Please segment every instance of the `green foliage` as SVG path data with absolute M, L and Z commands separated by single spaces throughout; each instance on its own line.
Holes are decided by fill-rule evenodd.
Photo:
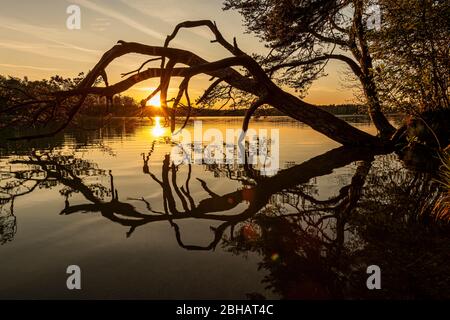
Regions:
M 346 35 L 335 28 L 334 24 L 347 26 L 350 19 L 345 19 L 341 13 L 349 5 L 349 1 L 331 0 L 305 1 L 279 0 L 224 0 L 224 10 L 237 10 L 243 17 L 245 26 L 248 32 L 255 34 L 265 43 L 267 47 L 272 49 L 268 56 L 257 56 L 257 60 L 267 69 L 277 69 L 276 78 L 280 84 L 294 88 L 300 96 L 305 95 L 307 90 L 313 81 L 324 74 L 323 69 L 328 59 L 316 59 L 325 55 L 333 53 L 339 42 L 345 39 Z M 314 59 L 314 62 L 291 65 L 279 69 L 280 65 L 295 63 Z M 340 49 L 347 50 L 347 47 Z
M 35 126 L 41 124 L 47 124 L 51 121 L 58 121 L 65 117 L 68 110 L 68 106 L 74 101 L 74 98 L 69 98 L 63 103 L 58 103 L 53 95 L 55 92 L 75 89 L 78 84 L 83 78 L 82 72 L 77 78 L 64 78 L 58 75 L 54 76 L 49 79 L 37 80 L 29 80 L 27 76 L 22 79 L 15 77 L 5 77 L 0 75 L 0 119 L 2 119 L 0 128 L 8 126 Z
M 302 96 L 313 81 L 324 74 L 323 68 L 328 59 L 317 60 L 318 57 L 344 52 L 353 63 L 339 57 L 334 58 L 347 63 L 360 83 L 358 87 L 362 90 L 369 106 L 375 109 L 379 108 L 378 96 L 382 106 L 389 110 L 406 112 L 412 114 L 449 107 L 450 55 L 450 1 L 414 0 L 354 0 L 350 1 L 328 0 L 313 1 L 305 0 L 224 0 L 225 9 L 237 10 L 243 16 L 246 29 L 261 38 L 272 51 L 267 57 L 259 57 L 259 61 L 270 69 L 278 69 L 277 78 L 281 83 L 297 89 Z M 371 5 L 379 5 L 382 25 L 380 29 L 367 28 L 368 10 Z M 287 68 L 278 68 L 283 64 Z
M 57 93 L 65 91 L 75 90 L 84 78 L 84 74 L 80 73 L 76 78 L 64 78 L 58 75 L 54 76 L 48 79 L 30 81 L 26 76 L 22 79 L 14 77 L 5 77 L 0 75 L 0 128 L 10 127 L 14 126 L 27 127 L 37 127 L 51 125 L 57 123 L 66 121 L 70 116 L 72 106 L 77 103 L 78 99 L 76 95 L 58 98 Z M 136 102 L 133 98 L 127 96 L 117 95 L 113 98 L 111 105 L 108 105 L 106 98 L 92 95 L 88 95 L 80 109 L 77 116 L 81 115 L 102 116 L 113 113 L 120 116 L 126 116 L 137 115 L 138 106 Z M 96 83 L 101 81 L 99 77 Z
M 380 2 L 382 10 L 382 26 L 380 31 L 372 34 L 371 47 L 377 62 L 375 70 L 378 82 L 379 91 L 385 104 L 389 106 L 398 108 L 410 114 L 415 114 L 430 110 L 449 108 L 450 62 L 450 5 L 448 1 L 384 0 Z

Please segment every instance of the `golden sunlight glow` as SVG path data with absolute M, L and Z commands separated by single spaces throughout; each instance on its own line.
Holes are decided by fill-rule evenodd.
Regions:
M 148 101 L 147 101 L 146 105 L 148 106 L 152 106 L 158 108 L 162 107 L 161 106 L 160 101 L 160 93 L 157 93 L 155 96 Z
M 154 125 L 152 129 L 152 135 L 155 137 L 159 137 L 163 136 L 165 132 L 165 128 L 161 125 L 161 117 L 155 117 L 154 120 Z

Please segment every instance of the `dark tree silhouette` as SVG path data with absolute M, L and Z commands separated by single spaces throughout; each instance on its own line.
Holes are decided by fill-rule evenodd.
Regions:
M 369 113 L 380 134 L 388 137 L 394 133 L 395 129 L 388 121 L 381 110 L 381 105 L 374 73 L 373 59 L 369 47 L 369 34 L 366 10 L 371 5 L 371 1 L 363 0 L 322 0 L 318 1 L 308 0 L 299 1 L 283 0 L 225 0 L 225 9 L 233 9 L 239 11 L 243 16 L 248 31 L 256 34 L 272 49 L 269 55 L 260 59 L 269 74 L 278 73 L 282 82 L 301 90 L 305 90 L 308 85 L 322 73 L 324 67 L 329 60 L 335 60 L 345 63 L 359 81 L 366 98 Z
M 190 110 L 191 106 L 188 90 L 189 83 L 194 76 L 205 73 L 215 79 L 200 100 L 206 99 L 216 86 L 223 82 L 256 97 L 248 110 L 244 120 L 244 129 L 248 126 L 248 122 L 256 109 L 265 104 L 271 105 L 287 115 L 305 123 L 330 138 L 346 146 L 373 147 L 383 147 L 390 146 L 391 142 L 368 134 L 350 125 L 346 122 L 315 106 L 305 102 L 278 87 L 258 62 L 239 48 L 236 42 L 232 43 L 225 40 L 215 24 L 209 20 L 189 21 L 177 25 L 173 33 L 168 36 L 163 47 L 152 46 L 136 43 L 121 41 L 103 55 L 101 59 L 79 84 L 72 90 L 64 90 L 50 93 L 48 98 L 52 104 L 58 106 L 65 103 L 70 102 L 59 127 L 47 133 L 35 135 L 23 136 L 14 139 L 31 139 L 47 137 L 62 131 L 71 122 L 82 107 L 88 97 L 94 95 L 110 97 L 128 89 L 139 82 L 152 78 L 160 78 L 160 86 L 143 101 L 143 105 L 160 91 L 161 104 L 166 114 L 171 120 L 171 130 L 175 131 L 175 119 L 177 109 L 184 95 Z M 215 37 L 215 41 L 226 49 L 232 56 L 213 62 L 209 62 L 189 51 L 169 47 L 171 41 L 176 37 L 179 30 L 183 28 L 195 28 L 198 27 L 208 27 Z M 117 58 L 130 53 L 137 53 L 153 57 L 136 70 L 122 74 L 127 78 L 115 84 L 109 85 L 105 71 L 108 65 Z M 183 79 L 180 85 L 178 93 L 170 108 L 167 94 L 171 77 L 179 77 Z M 10 108 L 30 110 L 30 105 L 45 105 L 49 101 L 31 98 L 26 103 L 27 109 L 23 103 Z M 147 63 L 156 60 L 161 60 L 161 67 L 152 67 L 142 70 Z M 105 87 L 96 86 L 100 77 L 107 83 Z M 247 73 L 241 73 L 232 67 L 243 67 Z M 36 116 L 40 111 L 39 107 L 29 116 Z M 186 65 L 181 67 L 177 64 Z

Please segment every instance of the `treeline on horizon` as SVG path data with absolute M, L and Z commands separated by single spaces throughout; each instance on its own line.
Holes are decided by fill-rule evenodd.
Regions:
M 85 107 L 82 111 L 82 115 L 93 117 L 101 117 L 107 114 L 111 116 L 118 117 L 152 116 L 165 116 L 161 108 L 153 106 L 146 106 L 142 108 L 134 99 L 128 96 L 115 96 L 112 105 L 107 106 L 105 102 L 101 103 L 93 103 Z M 244 116 L 246 112 L 247 108 L 198 108 L 193 107 L 191 111 L 191 116 Z M 366 114 L 366 106 L 358 104 L 332 104 L 328 105 L 320 105 L 318 107 L 335 115 L 361 115 Z M 275 108 L 267 106 L 258 110 L 254 116 L 283 116 L 284 114 Z M 177 109 L 176 115 L 185 116 L 187 113 L 187 109 L 181 107 Z
M 80 115 L 92 117 L 102 117 L 106 115 L 116 117 L 158 116 L 164 116 L 163 109 L 153 106 L 149 106 L 141 107 L 141 104 L 135 99 L 127 95 L 119 94 L 112 97 L 112 103 L 108 104 L 105 97 L 89 96 L 84 106 L 80 111 Z M 80 73 L 78 77 L 72 78 L 64 78 L 60 76 L 54 76 L 48 79 L 30 81 L 26 76 L 22 79 L 14 77 L 0 75 L 0 87 L 13 86 L 19 91 L 36 91 L 35 90 L 52 92 L 57 90 L 74 88 L 83 79 L 84 74 Z M 237 107 L 219 108 L 201 106 L 203 107 L 193 107 L 191 111 L 191 116 L 244 116 L 248 106 Z M 319 105 L 318 107 L 331 113 L 337 115 L 353 115 L 366 114 L 367 105 L 359 104 L 331 104 L 329 105 Z M 283 116 L 284 114 L 271 106 L 267 106 L 259 109 L 254 116 Z M 10 104 L 8 99 L 8 95 L 0 95 L 0 110 L 7 108 Z M 177 109 L 176 115 L 184 116 L 188 113 L 186 108 L 181 107 Z

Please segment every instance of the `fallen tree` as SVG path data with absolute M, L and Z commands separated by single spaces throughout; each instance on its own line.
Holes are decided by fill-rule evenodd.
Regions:
M 291 1 L 269 0 L 224 0 L 224 10 L 237 10 L 242 17 L 246 31 L 256 36 L 263 41 L 270 50 L 269 54 L 259 59 L 266 69 L 273 73 L 277 73 L 277 80 L 290 86 L 301 92 L 305 92 L 311 83 L 325 74 L 324 69 L 329 61 L 333 61 L 344 64 L 352 76 L 348 81 L 356 80 L 369 115 L 379 134 L 387 138 L 395 132 L 395 128 L 391 125 L 383 113 L 374 66 L 371 44 L 373 29 L 371 17 L 368 13 L 374 9 L 374 2 L 363 0 L 313 0 Z
M 247 129 L 251 118 L 254 112 L 263 105 L 270 105 L 287 115 L 310 126 L 315 130 L 345 146 L 372 147 L 387 147 L 392 145 L 391 140 L 373 136 L 352 126 L 345 121 L 338 118 L 314 105 L 308 103 L 285 91 L 274 83 L 268 74 L 254 59 L 239 48 L 235 39 L 233 43 L 228 42 L 222 35 L 215 24 L 208 20 L 188 21 L 178 24 L 172 33 L 167 38 L 163 46 L 153 46 L 132 42 L 118 41 L 116 45 L 106 52 L 95 66 L 78 85 L 75 89 L 52 92 L 50 98 L 44 100 L 31 98 L 25 103 L 8 108 L 16 111 L 26 107 L 29 113 L 33 105 L 39 106 L 50 103 L 57 108 L 70 101 L 70 106 L 66 107 L 65 118 L 55 130 L 42 134 L 17 137 L 13 139 L 32 139 L 52 136 L 64 130 L 81 109 L 89 95 L 105 96 L 110 101 L 114 95 L 125 91 L 140 82 L 154 78 L 160 78 L 159 86 L 142 102 L 142 106 L 160 92 L 161 105 L 166 115 L 170 120 L 172 133 L 175 129 L 175 121 L 177 114 L 177 109 L 180 105 L 183 98 L 187 101 L 187 109 L 191 109 L 192 105 L 189 93 L 189 83 L 194 76 L 201 74 L 209 75 L 214 80 L 197 102 L 205 101 L 218 85 L 225 83 L 254 97 L 253 102 L 249 105 L 243 121 L 243 130 Z M 207 27 L 216 38 L 212 41 L 218 43 L 231 53 L 230 57 L 210 62 L 189 51 L 169 47 L 170 43 L 177 35 L 181 28 Z M 136 70 L 122 74 L 126 78 L 117 83 L 109 85 L 106 69 L 111 62 L 120 57 L 132 53 L 137 53 L 151 57 Z M 173 77 L 182 77 L 177 95 L 174 99 L 168 100 L 168 91 L 170 82 Z M 161 60 L 160 67 L 150 67 L 144 70 L 146 63 Z M 32 112 L 32 116 L 38 117 L 47 112 L 41 107 Z M 102 87 L 97 86 L 101 77 L 106 86 Z M 245 73 L 237 72 L 236 67 L 243 68 Z M 189 112 L 184 124 L 185 125 L 189 119 Z

